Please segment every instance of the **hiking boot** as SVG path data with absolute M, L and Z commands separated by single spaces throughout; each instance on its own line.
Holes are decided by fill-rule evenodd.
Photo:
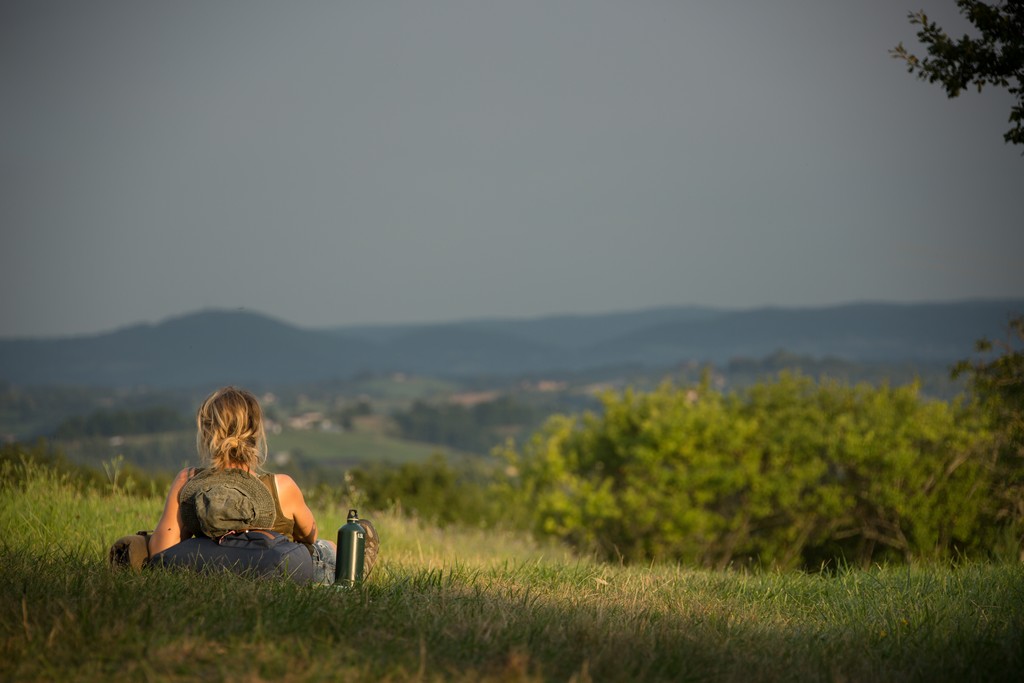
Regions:
M 137 533 L 119 538 L 111 547 L 108 554 L 108 565 L 113 568 L 129 568 L 135 571 L 141 570 L 149 560 L 148 537 L 151 532 L 141 531 Z
M 366 519 L 358 519 L 357 522 L 364 530 L 364 557 L 363 580 L 368 579 L 371 571 L 377 560 L 379 549 L 379 537 L 374 527 L 370 521 Z

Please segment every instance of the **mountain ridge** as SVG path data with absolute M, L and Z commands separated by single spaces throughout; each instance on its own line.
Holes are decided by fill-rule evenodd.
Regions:
M 0 339 L 0 380 L 15 384 L 180 387 L 230 383 L 263 385 L 345 378 L 360 373 L 405 372 L 440 376 L 509 375 L 582 370 L 619 365 L 666 367 L 688 362 L 722 364 L 736 358 L 759 358 L 783 351 L 815 357 L 834 357 L 853 361 L 950 362 L 971 355 L 978 337 L 1000 338 L 1010 317 L 1024 311 L 1024 299 L 974 299 L 954 302 L 904 303 L 863 302 L 817 307 L 765 307 L 737 310 L 690 306 L 668 307 L 601 314 L 561 315 L 514 319 L 491 318 L 442 323 L 337 326 L 328 328 L 302 328 L 255 311 L 208 309 L 91 335 L 53 338 Z

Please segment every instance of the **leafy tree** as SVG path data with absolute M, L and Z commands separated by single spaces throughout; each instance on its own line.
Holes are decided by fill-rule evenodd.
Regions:
M 966 376 L 975 397 L 986 410 L 998 439 L 997 475 L 1003 484 L 994 502 L 998 506 L 997 517 L 1012 519 L 1018 527 L 1024 525 L 1024 315 L 1019 315 L 1009 320 L 1006 339 L 997 341 L 982 338 L 976 344 L 977 356 L 972 360 L 962 360 L 953 369 L 954 376 Z M 1021 549 L 1020 554 L 1024 560 L 1024 535 L 1013 540 Z
M 978 32 L 976 37 L 965 35 L 958 39 L 952 38 L 922 11 L 912 12 L 908 15 L 911 24 L 921 26 L 916 36 L 929 55 L 921 59 L 906 49 L 901 42 L 890 52 L 892 56 L 906 62 L 908 71 L 931 83 L 940 82 L 951 99 L 973 85 L 979 92 L 987 85 L 1005 88 L 1018 99 L 1009 116 L 1011 127 L 1004 135 L 1004 140 L 1014 144 L 1024 144 L 1024 0 L 1009 0 L 1005 2 L 987 3 L 976 0 L 957 0 L 958 11 L 968 19 Z
M 959 10 L 977 30 L 977 37 L 966 36 L 955 41 L 922 11 L 909 13 L 910 23 L 920 26 L 917 36 L 929 55 L 922 59 L 911 53 L 901 43 L 890 52 L 893 56 L 906 62 L 908 71 L 929 82 L 942 84 L 951 99 L 973 84 L 979 92 L 987 85 L 1006 88 L 1017 100 L 1010 113 L 1011 128 L 1004 134 L 1004 139 L 1014 144 L 1024 144 L 1024 0 L 986 3 L 975 0 L 956 0 Z M 960 362 L 954 369 L 953 377 L 967 376 L 977 400 L 988 410 L 997 436 L 1001 440 L 996 465 L 997 475 L 1003 482 L 998 498 L 1001 509 L 999 515 L 1015 521 L 1009 528 L 1018 528 L 1024 520 L 1024 347 L 1024 316 L 1018 316 L 1009 322 L 1010 336 L 1007 342 L 997 345 L 986 339 L 979 340 L 977 347 L 980 358 Z M 1020 547 L 1024 538 L 1017 538 L 1015 542 Z
M 1017 448 L 1024 448 L 1024 314 L 1011 319 L 1007 326 L 1007 337 L 1003 340 L 993 341 L 986 338 L 980 339 L 976 344 L 977 357 L 973 360 L 962 360 L 953 368 L 954 377 L 967 376 L 972 390 L 983 403 L 990 407 Z

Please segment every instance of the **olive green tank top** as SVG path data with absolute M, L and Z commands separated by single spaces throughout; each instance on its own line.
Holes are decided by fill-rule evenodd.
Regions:
M 275 505 L 276 516 L 274 524 L 271 530 L 279 533 L 287 537 L 289 541 L 294 541 L 294 520 L 284 514 L 282 509 L 275 475 L 271 473 L 265 473 L 259 477 L 260 481 L 268 488 L 272 495 Z

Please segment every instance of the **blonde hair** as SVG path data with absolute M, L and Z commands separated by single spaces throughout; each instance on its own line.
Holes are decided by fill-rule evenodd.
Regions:
M 228 467 L 244 467 L 254 472 L 259 471 L 266 458 L 267 450 L 262 411 L 255 397 L 246 391 L 230 386 L 216 391 L 207 398 L 197 412 L 197 428 L 196 443 L 201 458 L 216 470 Z

